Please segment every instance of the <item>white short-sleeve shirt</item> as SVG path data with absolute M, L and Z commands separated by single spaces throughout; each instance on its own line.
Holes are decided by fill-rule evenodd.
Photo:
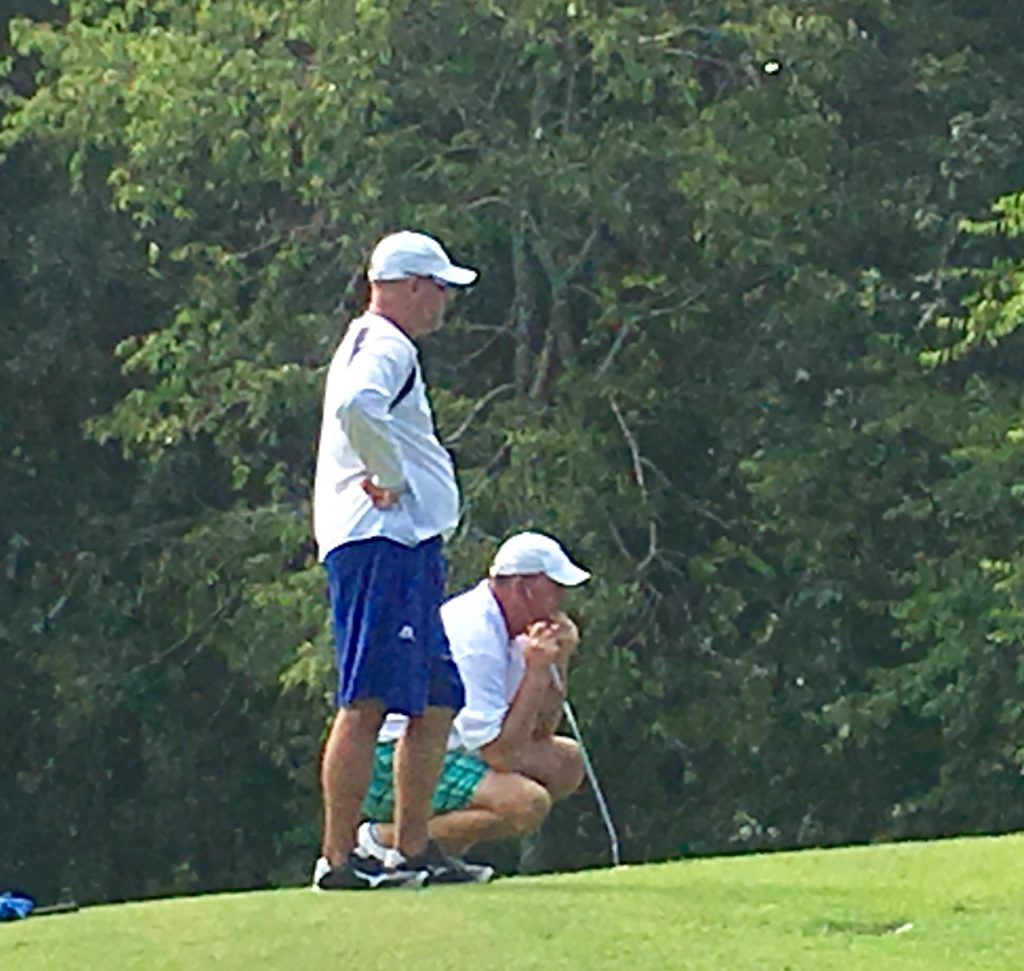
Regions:
M 459 748 L 475 751 L 490 743 L 500 734 L 504 720 L 525 673 L 521 637 L 509 637 L 503 612 L 488 583 L 486 579 L 468 590 L 448 600 L 441 608 L 441 617 L 451 645 L 451 653 L 463 680 L 466 696 L 465 706 L 456 716 L 448 744 L 448 750 Z M 403 735 L 407 720 L 404 715 L 388 715 L 379 737 L 383 741 L 392 741 Z
M 459 494 L 451 457 L 438 440 L 415 345 L 399 327 L 385 317 L 369 312 L 353 320 L 332 360 L 326 384 L 314 490 L 314 529 L 321 561 L 335 547 L 358 540 L 384 536 L 410 547 L 439 535 L 447 537 L 456 527 L 459 514 Z M 381 486 L 403 490 L 396 508 L 377 510 L 360 485 L 366 476 L 374 477 Z

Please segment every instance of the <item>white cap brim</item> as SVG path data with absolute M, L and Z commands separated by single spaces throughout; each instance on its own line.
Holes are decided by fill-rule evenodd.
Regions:
M 433 274 L 436 277 L 453 286 L 464 287 L 472 285 L 476 280 L 478 276 L 478 272 L 472 269 L 452 264 L 444 270 Z
M 558 566 L 557 570 L 548 569 L 544 571 L 547 576 L 561 586 L 574 587 L 579 585 L 590 579 L 590 573 L 578 567 L 570 561 L 566 560 L 566 562 Z

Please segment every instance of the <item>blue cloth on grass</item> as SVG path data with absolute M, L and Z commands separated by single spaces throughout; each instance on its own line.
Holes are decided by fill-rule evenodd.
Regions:
M 0 922 L 22 919 L 28 916 L 35 908 L 35 900 L 27 895 L 16 892 L 7 891 L 0 894 Z

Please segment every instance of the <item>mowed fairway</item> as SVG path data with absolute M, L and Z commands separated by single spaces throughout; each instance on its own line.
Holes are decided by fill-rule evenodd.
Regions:
M 0 926 L 0 967 L 5 971 L 167 969 L 415 969 L 421 971 L 460 969 L 720 969 L 724 971 L 901 969 L 951 971 L 1024 969 L 1024 836 L 1008 836 L 701 860 L 501 881 L 487 887 L 457 887 L 377 893 L 314 894 L 304 888 L 207 896 L 99 907 Z

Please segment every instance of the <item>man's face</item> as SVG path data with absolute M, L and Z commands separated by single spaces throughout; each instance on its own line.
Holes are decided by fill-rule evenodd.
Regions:
M 442 326 L 445 309 L 455 293 L 455 289 L 442 281 L 432 277 L 415 277 L 412 282 L 412 291 L 416 304 L 420 334 L 433 333 Z
M 550 620 L 558 612 L 566 594 L 566 589 L 543 574 L 520 576 L 519 592 L 523 603 L 529 614 L 528 624 L 540 620 Z

